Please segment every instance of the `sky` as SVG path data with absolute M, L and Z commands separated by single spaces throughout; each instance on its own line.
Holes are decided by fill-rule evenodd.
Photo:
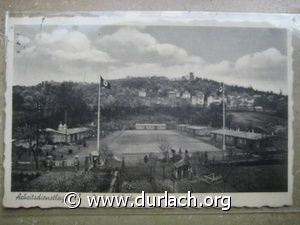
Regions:
M 107 79 L 115 79 L 128 77 L 165 76 L 172 79 L 187 75 L 192 71 L 196 77 L 207 78 L 222 82 L 256 88 L 262 90 L 287 93 L 287 42 L 286 31 L 282 29 L 270 28 L 211 27 L 195 26 L 53 26 L 38 26 L 20 25 L 15 27 L 14 78 L 14 85 L 34 85 L 40 82 L 53 80 L 60 81 L 97 82 L 100 75 Z

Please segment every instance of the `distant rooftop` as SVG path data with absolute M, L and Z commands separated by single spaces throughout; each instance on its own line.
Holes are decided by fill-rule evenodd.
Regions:
M 243 138 L 253 140 L 258 140 L 263 138 L 263 134 L 261 133 L 249 132 L 234 130 L 225 129 L 225 135 L 228 136 Z M 223 129 L 219 129 L 211 132 L 213 134 L 218 134 L 223 135 Z M 264 135 L 264 137 L 270 136 L 268 135 Z
M 186 128 L 197 130 L 205 129 L 208 127 L 204 126 L 189 126 Z

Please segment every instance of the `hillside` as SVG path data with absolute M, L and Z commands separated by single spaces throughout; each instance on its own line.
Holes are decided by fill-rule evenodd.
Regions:
M 124 128 L 129 128 L 134 122 L 149 122 L 158 121 L 172 123 L 185 123 L 218 126 L 222 123 L 221 119 L 222 107 L 218 104 L 212 104 L 208 105 L 208 96 L 215 96 L 222 83 L 211 80 L 199 78 L 170 80 L 164 77 L 138 77 L 115 80 L 111 80 L 111 89 L 103 89 L 101 100 L 101 119 L 103 126 L 116 127 L 117 129 Z M 94 83 L 56 82 L 44 82 L 34 86 L 13 86 L 13 118 L 14 136 L 19 136 L 30 135 L 38 126 L 41 128 L 50 127 L 55 128 L 60 121 L 67 121 L 69 127 L 74 127 L 84 125 L 96 120 L 97 110 L 98 84 Z M 270 92 L 264 92 L 248 88 L 230 85 L 225 85 L 225 93 L 226 97 L 239 97 L 240 101 L 252 102 L 252 109 L 256 104 L 267 110 L 271 111 L 273 115 L 281 118 L 286 121 L 287 115 L 287 96 Z M 201 104 L 193 104 L 192 98 L 197 95 L 203 97 Z M 171 97 L 169 93 L 177 93 L 178 96 Z M 185 92 L 189 94 L 187 97 L 182 94 Z

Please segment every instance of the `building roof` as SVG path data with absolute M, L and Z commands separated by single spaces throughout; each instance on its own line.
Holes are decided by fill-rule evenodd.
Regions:
M 208 127 L 202 126 L 189 126 L 186 128 L 196 130 L 206 129 Z
M 204 93 L 200 91 L 195 91 L 194 96 L 197 97 L 204 97 Z
M 74 128 L 66 129 L 66 133 L 62 131 L 60 131 L 50 128 L 46 128 L 46 132 L 52 132 L 62 134 L 73 134 L 85 132 L 90 130 L 89 128 L 83 127 L 77 127 L 79 128 Z
M 182 127 L 186 127 L 190 125 L 186 124 L 178 124 L 177 126 Z
M 195 95 L 191 97 L 193 98 L 191 99 L 198 99 L 203 100 L 204 98 L 204 94 L 203 96 Z
M 75 128 L 67 129 L 67 133 L 70 134 L 80 133 L 84 132 L 89 131 L 89 128 L 83 127 L 78 127 L 80 128 Z
M 241 138 L 252 140 L 258 140 L 268 136 L 270 135 L 264 135 L 264 137 L 262 133 L 249 132 L 234 130 L 225 129 L 225 135 L 228 136 L 236 137 Z M 218 134 L 223 135 L 223 129 L 218 129 L 220 130 L 211 131 L 212 134 Z

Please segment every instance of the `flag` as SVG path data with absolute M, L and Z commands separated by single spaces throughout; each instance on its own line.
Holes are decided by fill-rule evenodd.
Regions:
M 221 95 L 222 94 L 224 90 L 223 89 L 223 84 L 220 84 L 222 85 L 218 88 L 217 95 Z
M 104 79 L 103 79 L 101 75 L 101 87 L 104 87 L 110 89 L 111 87 L 110 83 Z

